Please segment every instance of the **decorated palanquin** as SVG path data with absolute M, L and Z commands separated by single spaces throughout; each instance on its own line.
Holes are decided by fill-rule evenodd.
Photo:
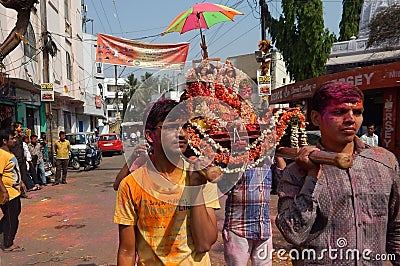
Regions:
M 193 152 L 198 156 L 205 156 L 224 173 L 238 173 L 261 164 L 267 156 L 273 155 L 275 144 L 275 128 L 272 112 L 267 108 L 263 109 L 253 103 L 257 95 L 254 95 L 254 82 L 243 72 L 235 68 L 227 61 L 223 66 L 219 63 L 215 66 L 206 60 L 202 60 L 197 66 L 193 66 L 186 74 L 186 89 L 180 100 L 186 105 L 191 118 L 188 126 L 189 144 Z

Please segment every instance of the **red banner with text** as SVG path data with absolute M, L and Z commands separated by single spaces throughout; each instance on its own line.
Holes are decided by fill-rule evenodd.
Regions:
M 96 57 L 96 62 L 107 63 L 109 64 L 129 66 L 141 68 L 160 69 L 174 69 L 179 70 L 183 69 L 187 56 L 189 48 L 189 43 L 171 44 L 155 44 L 145 43 L 119 38 L 110 35 L 98 34 L 97 40 Z

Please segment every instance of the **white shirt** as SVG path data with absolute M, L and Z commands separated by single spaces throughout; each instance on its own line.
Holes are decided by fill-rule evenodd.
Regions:
M 373 133 L 373 135 L 371 136 L 368 135 L 368 133 L 366 133 L 362 135 L 361 138 L 362 141 L 371 146 L 378 146 L 378 137 L 377 135 Z
M 31 154 L 30 154 L 28 146 L 26 142 L 23 142 L 23 145 L 24 155 L 26 159 L 26 161 L 30 162 L 32 159 Z

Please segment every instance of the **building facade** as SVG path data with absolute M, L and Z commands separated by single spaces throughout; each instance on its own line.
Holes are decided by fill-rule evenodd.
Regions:
M 0 106 L 0 123 L 2 128 L 9 126 L 12 121 L 20 121 L 28 134 L 39 134 L 45 131 L 52 141 L 58 139 L 58 132 L 62 130 L 67 132 L 92 131 L 98 127 L 105 115 L 99 84 L 102 84 L 102 80 L 97 73 L 97 66 L 94 59 L 96 39 L 92 36 L 86 35 L 82 32 L 82 6 L 80 0 L 48 0 L 41 1 L 32 8 L 28 28 L 18 47 L 5 57 L 0 72 Z M 17 20 L 17 12 L 0 5 L 0 27 L 3 34 L 3 40 L 14 27 Z M 51 101 L 45 101 L 41 97 L 41 87 L 42 83 L 51 83 L 54 94 Z M 50 52 L 46 61 L 44 44 Z

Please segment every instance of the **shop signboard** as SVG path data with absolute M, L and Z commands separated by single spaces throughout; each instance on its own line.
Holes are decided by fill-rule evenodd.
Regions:
M 396 117 L 396 109 L 397 89 L 385 89 L 384 92 L 384 97 L 383 116 L 381 134 L 381 145 L 385 148 L 392 151 L 395 149 L 395 139 Z
M 258 92 L 258 94 L 261 96 L 271 95 L 271 76 L 269 75 L 262 75 L 260 68 L 259 70 L 258 68 L 257 73 Z
M 102 96 L 100 95 L 96 95 L 95 98 L 95 104 L 96 108 L 102 108 Z
M 53 83 L 42 83 L 41 86 L 41 101 L 44 102 L 53 102 L 54 100 L 54 92 Z
M 274 90 L 271 95 L 271 104 L 282 103 L 286 103 L 309 98 L 312 96 L 317 87 L 326 82 L 335 81 L 346 82 L 357 86 L 362 90 L 366 90 L 380 88 L 387 88 L 400 86 L 399 85 L 398 81 L 400 77 L 400 62 L 394 62 L 396 63 L 385 64 L 355 69 L 314 78 L 298 82 L 281 87 Z

